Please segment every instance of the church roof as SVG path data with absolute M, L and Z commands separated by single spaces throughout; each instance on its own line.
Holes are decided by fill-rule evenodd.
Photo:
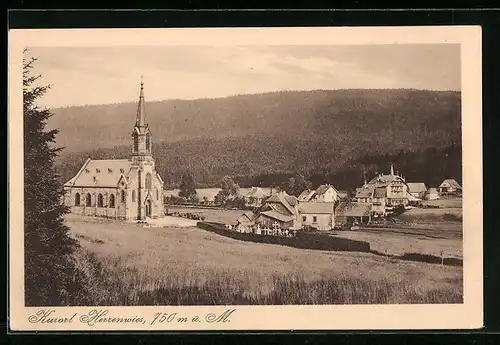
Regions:
M 78 187 L 116 187 L 122 175 L 127 178 L 132 167 L 132 162 L 127 159 L 105 160 L 94 160 L 88 159 L 82 167 L 75 177 L 66 182 L 65 186 Z

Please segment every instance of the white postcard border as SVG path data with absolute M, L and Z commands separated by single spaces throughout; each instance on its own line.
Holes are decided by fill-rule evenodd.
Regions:
M 174 331 L 187 330 L 335 330 L 464 329 L 480 328 L 483 324 L 482 144 L 481 31 L 480 26 L 422 26 L 416 27 L 257 28 L 151 29 L 126 29 L 10 30 L 9 35 L 9 132 L 9 266 L 9 323 L 12 331 L 36 331 L 169 330 Z M 23 192 L 22 56 L 24 47 L 57 46 L 115 46 L 212 45 L 344 45 L 383 44 L 432 44 L 461 43 L 462 79 L 463 210 L 464 303 L 435 305 L 335 305 L 313 306 L 201 306 L 107 307 L 62 307 L 46 308 L 24 307 Z M 143 318 L 146 322 L 123 324 L 96 323 L 92 325 L 81 320 L 92 310 L 108 310 L 107 317 L 114 316 Z M 58 317 L 73 318 L 74 322 L 43 324 L 30 322 L 30 317 L 43 309 L 51 311 Z M 177 313 L 177 317 L 185 317 L 190 321 L 186 323 L 173 322 L 149 323 L 156 313 Z M 200 322 L 193 321 L 196 316 Z

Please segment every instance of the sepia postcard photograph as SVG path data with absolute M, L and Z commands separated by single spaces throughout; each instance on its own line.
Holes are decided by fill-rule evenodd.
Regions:
M 481 28 L 474 26 L 445 26 L 441 27 L 390 27 L 203 29 L 12 30 L 9 34 L 9 303 L 10 331 L 243 330 L 469 329 L 483 327 L 482 237 Z

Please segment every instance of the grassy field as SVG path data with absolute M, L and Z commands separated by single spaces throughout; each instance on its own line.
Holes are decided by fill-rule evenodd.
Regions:
M 298 249 L 282 246 L 238 241 L 195 228 L 148 228 L 135 224 L 104 219 L 86 218 L 68 215 L 66 220 L 74 237 L 79 239 L 82 249 L 76 254 L 77 262 L 86 274 L 94 305 L 152 305 L 309 304 L 425 303 L 462 303 L 462 268 L 397 260 L 366 253 L 328 252 Z
M 390 255 L 402 255 L 406 253 L 415 253 L 432 255 L 440 257 L 442 251 L 444 257 L 455 258 L 461 259 L 463 256 L 463 251 L 462 240 L 458 238 L 453 238 L 439 239 L 426 237 L 426 236 L 387 232 L 378 230 L 370 231 L 362 230 L 364 231 L 348 231 L 338 232 L 334 235 L 341 237 L 356 240 L 369 242 L 371 250 Z
M 424 200 L 421 205 L 428 206 L 433 206 L 443 208 L 462 208 L 462 198 L 454 197 L 450 197 L 446 198 L 443 198 L 435 200 Z
M 413 208 L 396 217 L 393 221 L 381 226 L 366 226 L 360 231 L 338 231 L 335 235 L 341 237 L 369 242 L 371 249 L 383 253 L 398 255 L 406 253 L 416 253 L 440 256 L 442 251 L 444 257 L 461 259 L 463 255 L 463 236 L 461 199 L 443 199 L 425 202 L 441 208 Z

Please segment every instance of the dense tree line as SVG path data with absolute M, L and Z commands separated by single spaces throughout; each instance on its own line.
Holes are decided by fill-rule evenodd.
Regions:
M 454 152 L 461 144 L 460 93 L 413 90 L 318 90 L 314 91 L 275 92 L 257 95 L 245 95 L 213 100 L 148 102 L 148 120 L 155 130 L 153 134 L 153 151 L 157 166 L 167 188 L 178 188 L 186 171 L 190 171 L 197 188 L 218 186 L 223 176 L 230 175 L 241 187 L 258 186 L 281 186 L 296 174 L 301 174 L 315 185 L 328 181 L 344 189 L 353 188 L 377 170 L 385 171 L 390 160 L 410 179 L 424 180 L 434 185 L 438 176 L 451 175 L 458 178 L 457 164 L 452 162 L 452 158 L 444 156 L 444 164 L 433 158 L 448 149 Z M 130 123 L 123 118 L 124 105 L 109 106 L 80 107 L 74 111 L 81 115 L 76 121 L 84 120 L 96 127 L 102 121 L 113 121 L 113 124 L 102 123 L 95 131 L 107 131 L 91 141 L 77 138 L 90 133 L 72 133 L 70 128 L 76 128 L 70 108 L 64 109 L 65 119 L 56 122 L 63 126 L 71 124 L 62 143 L 69 143 L 71 149 L 99 143 L 100 148 L 78 153 L 65 152 L 57 163 L 64 181 L 72 177 L 88 157 L 96 159 L 128 158 L 130 154 L 130 128 L 120 127 Z M 111 139 L 117 130 L 124 137 L 118 140 Z M 92 121 L 97 110 L 113 116 L 98 116 Z M 79 130 L 86 132 L 90 127 L 82 125 Z M 407 154 L 417 161 L 406 160 Z M 111 147 L 105 147 L 118 143 L 126 144 Z
M 215 99 L 185 100 L 170 100 L 147 103 L 147 120 L 153 131 L 153 143 L 167 142 L 174 143 L 202 139 L 257 136 L 262 137 L 272 137 L 282 135 L 292 138 L 310 138 L 314 136 L 331 141 L 339 146 L 346 142 L 361 145 L 387 139 L 399 147 L 399 142 L 416 141 L 434 146 L 446 145 L 460 137 L 460 92 L 454 92 L 398 89 L 394 90 L 325 90 L 272 92 L 260 94 L 244 95 Z M 58 144 L 66 147 L 69 152 L 79 152 L 91 150 L 97 147 L 106 148 L 130 144 L 130 135 L 136 112 L 136 99 L 129 103 L 73 107 L 53 110 L 55 114 L 50 124 L 59 129 Z
M 265 154 L 259 162 L 249 162 L 248 156 L 233 151 L 235 157 L 227 160 L 215 161 L 210 164 L 201 164 L 198 160 L 199 156 L 193 151 L 187 150 L 180 161 L 167 159 L 169 163 L 165 164 L 165 157 L 160 155 L 156 158 L 158 169 L 166 183 L 165 188 L 178 188 L 187 167 L 190 169 L 196 188 L 220 187 L 220 183 L 224 176 L 231 175 L 235 183 L 244 188 L 253 186 L 270 187 L 280 187 L 295 194 L 294 187 L 289 184 L 296 179 L 301 189 L 308 186 L 303 179 L 313 188 L 325 183 L 330 183 L 341 189 L 347 190 L 356 188 L 366 180 L 373 178 L 377 173 L 389 173 L 390 163 L 410 182 L 423 182 L 430 186 L 437 186 L 446 178 L 455 178 L 460 184 L 462 177 L 462 150 L 461 145 L 452 145 L 444 147 L 432 147 L 424 149 L 401 149 L 395 152 L 379 154 L 364 154 L 347 160 L 345 156 L 334 158 L 335 154 L 325 154 L 324 159 L 309 160 L 315 153 L 301 152 L 302 157 L 296 157 L 291 151 L 288 160 L 295 160 L 296 164 L 285 164 L 286 157 L 278 156 L 275 160 L 268 159 Z M 66 180 L 72 177 L 82 165 L 88 154 L 69 156 L 61 166 Z M 120 156 L 125 159 L 129 153 L 129 147 L 124 147 L 122 151 L 118 150 L 104 150 L 94 151 L 92 157 L 97 158 L 110 158 Z M 235 163 L 239 158 L 242 163 Z M 310 149 L 315 150 L 311 144 Z M 232 155 L 230 149 L 228 155 Z M 209 158 L 205 157 L 208 163 Z

